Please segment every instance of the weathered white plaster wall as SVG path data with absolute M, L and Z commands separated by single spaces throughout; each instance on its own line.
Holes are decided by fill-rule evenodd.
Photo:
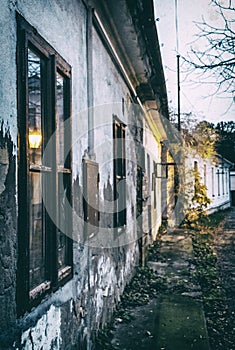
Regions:
M 16 31 L 15 8 L 15 1 L 1 1 L 0 22 L 0 31 L 2 34 L 0 37 L 0 63 L 1 61 L 0 70 L 0 126 L 3 121 L 3 128 L 4 132 L 9 131 L 12 140 L 14 144 L 14 150 L 16 153 L 17 137 L 17 121 L 16 78 Z
M 149 184 L 147 184 L 148 190 L 147 196 L 149 197 L 144 208 L 144 228 L 147 233 L 149 229 L 149 220 L 148 205 L 151 205 L 151 231 L 152 239 L 154 240 L 161 224 L 162 215 L 161 200 L 161 178 L 156 178 L 153 184 L 153 178 L 152 174 L 154 171 L 154 167 L 153 162 L 161 164 L 161 148 L 160 141 L 157 141 L 153 135 L 146 122 L 145 121 L 144 134 L 144 146 L 146 155 L 145 160 L 146 177 L 147 177 Z M 147 153 L 150 158 L 150 173 L 148 174 Z M 154 206 L 155 196 L 156 194 L 156 209 Z M 155 185 L 155 191 L 153 190 Z
M 46 314 L 43 315 L 41 319 L 39 319 L 36 325 L 23 333 L 22 336 L 22 343 L 25 350 L 30 350 L 35 348 L 40 349 L 43 343 L 43 349 L 47 350 L 52 349 L 60 349 L 60 346 L 62 343 L 60 325 L 61 327 L 61 313 L 60 308 L 56 308 L 56 307 L 52 305 Z
M 136 172 L 130 160 L 134 160 L 134 152 L 129 144 L 127 148 L 127 179 L 131 185 L 127 198 L 127 218 L 128 226 L 126 232 L 130 239 L 129 244 L 111 249 L 104 249 L 97 247 L 89 248 L 81 244 L 81 239 L 83 227 L 75 224 L 74 263 L 74 278 L 58 291 L 44 300 L 34 311 L 20 320 L 17 329 L 23 329 L 19 342 L 24 349 L 40 348 L 47 349 L 57 349 L 65 347 L 80 339 L 84 339 L 90 331 L 87 317 L 92 314 L 91 327 L 96 329 L 107 321 L 126 284 L 130 279 L 138 259 L 138 245 L 136 241 L 135 212 L 135 182 Z M 45 1 L 27 0 L 5 1 L 0 15 L 2 32 L 9 32 L 10 36 L 1 36 L 2 43 L 0 76 L 2 84 L 0 88 L 0 96 L 4 104 L 0 104 L 0 118 L 4 119 L 5 128 L 9 127 L 15 146 L 17 142 L 16 78 L 16 11 L 20 13 L 38 32 L 72 67 L 72 104 L 73 170 L 74 190 L 79 188 L 82 193 L 82 159 L 87 150 L 88 145 L 87 82 L 86 10 L 81 1 L 72 0 L 64 1 L 49 0 Z M 97 34 L 93 31 L 95 37 L 93 42 L 94 59 L 93 63 L 94 71 L 94 104 L 100 106 L 95 113 L 95 140 L 96 146 L 101 141 L 96 153 L 96 159 L 100 165 L 100 196 L 102 200 L 103 188 L 109 180 L 111 187 L 113 182 L 112 143 L 112 117 L 115 113 L 127 126 L 127 140 L 131 134 L 128 124 L 128 111 L 125 99 L 128 94 L 128 90 L 103 45 Z M 82 204 L 81 196 L 75 196 L 76 205 L 80 208 Z M 66 323 L 70 323 L 70 332 L 66 331 Z M 126 107 L 124 111 L 122 98 Z M 104 113 L 103 105 L 106 104 Z M 80 212 L 81 218 L 84 213 Z
M 94 125 L 95 151 L 96 159 L 100 166 L 100 199 L 103 200 L 103 191 L 108 182 L 113 186 L 113 117 L 115 116 L 126 125 L 126 136 L 125 140 L 126 160 L 126 180 L 127 184 L 126 203 L 127 219 L 126 234 L 129 237 L 127 243 L 133 242 L 137 239 L 136 235 L 135 218 L 135 211 L 133 212 L 136 200 L 135 196 L 136 188 L 136 156 L 134 148 L 134 140 L 131 134 L 132 123 L 131 114 L 132 114 L 131 105 L 128 107 L 126 99 L 129 91 L 107 51 L 97 33 L 93 28 L 93 80 L 94 102 Z M 119 242 L 114 244 L 122 244 L 122 237 Z
M 114 114 L 126 124 L 126 176 L 128 185 L 127 190 L 127 224 L 125 230 L 125 235 L 121 235 L 114 247 L 107 248 L 98 242 L 91 246 L 82 244 L 83 228 L 82 220 L 74 225 L 74 279 L 50 295 L 26 315 L 16 321 L 14 297 L 9 293 L 13 306 L 10 319 L 16 334 L 15 348 L 30 349 L 63 349 L 84 340 L 92 329 L 96 330 L 107 322 L 115 305 L 119 300 L 126 284 L 130 279 L 139 257 L 136 227 L 136 172 L 137 158 L 133 137 L 133 130 L 139 122 L 129 95 L 129 91 L 95 30 L 93 30 L 93 59 L 94 119 L 95 156 L 100 168 L 100 201 L 104 200 L 104 187 L 109 188 L 111 194 L 113 183 L 113 148 L 112 119 Z M 0 68 L 0 118 L 4 123 L 4 132 L 8 131 L 14 147 L 14 152 L 17 153 L 17 117 L 17 104 L 16 59 L 17 34 L 16 11 L 22 15 L 38 32 L 72 67 L 72 141 L 73 179 L 73 196 L 78 215 L 83 219 L 82 198 L 82 160 L 88 149 L 87 74 L 87 13 L 82 1 L 72 0 L 8 0 L 2 2 L 0 14 L 0 31 L 8 35 L 1 35 Z M 151 155 L 151 172 L 153 169 L 152 161 L 160 162 L 160 150 L 159 145 L 151 135 L 146 145 Z M 156 231 L 161 221 L 160 199 L 157 199 L 157 206 L 152 218 L 153 226 Z M 16 265 L 17 254 L 16 235 L 16 223 L 11 231 L 14 236 L 10 249 L 14 249 L 12 266 Z M 160 197 L 160 180 L 156 180 L 156 194 Z M 107 227 L 107 235 L 101 237 L 104 242 L 108 243 L 110 231 Z M 4 163 L 5 149 L 2 153 L 2 162 L 7 168 L 8 162 Z M 13 275 L 14 284 L 7 281 L 14 293 L 15 279 Z M 5 181 L 0 185 L 0 191 L 5 192 Z M 150 200 L 153 206 L 153 193 L 151 189 Z M 17 195 L 13 192 L 14 201 L 17 202 Z M 17 189 L 16 176 L 14 186 Z M 6 262 L 11 261 L 8 255 Z

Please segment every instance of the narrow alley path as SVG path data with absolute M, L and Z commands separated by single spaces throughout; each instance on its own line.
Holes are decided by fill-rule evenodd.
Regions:
M 111 346 L 106 349 L 111 349 L 132 350 L 136 349 L 151 350 L 187 350 L 191 349 L 196 350 L 209 350 L 209 344 L 202 302 L 201 301 L 201 291 L 194 275 L 195 270 L 192 240 L 187 230 L 180 230 L 180 229 L 163 235 L 160 240 L 159 249 L 153 251 L 149 257 L 148 266 L 156 272 L 166 283 L 165 290 L 163 290 L 146 305 L 136 307 L 129 310 L 129 316 L 130 322 L 126 323 L 119 318 L 116 319 L 114 329 L 111 333 Z
M 186 229 L 179 229 L 163 234 L 155 248 L 150 252 L 147 266 L 156 272 L 157 276 L 165 281 L 165 287 L 159 291 L 144 305 L 127 308 L 127 323 L 124 317 L 116 317 L 113 328 L 108 336 L 108 344 L 96 348 L 104 350 L 108 349 L 131 350 L 137 349 L 148 350 L 203 350 L 216 349 L 231 350 L 235 348 L 235 328 L 234 324 L 235 304 L 234 296 L 235 291 L 235 209 L 225 213 L 225 219 L 210 243 L 205 245 L 207 251 L 209 245 L 209 258 L 213 260 L 214 253 L 210 254 L 213 249 L 216 253 L 217 262 L 215 258 L 216 273 L 219 277 L 220 287 L 212 281 L 213 289 L 201 287 L 198 282 L 198 264 L 201 260 L 200 256 L 195 257 L 192 239 L 194 235 Z M 213 294 L 218 288 L 222 290 L 222 295 L 219 291 L 219 300 L 213 299 L 215 295 L 210 295 L 210 290 Z M 210 303 L 209 311 L 203 307 L 205 301 Z M 146 281 L 145 293 L 148 288 L 149 281 Z M 212 309 L 213 314 L 210 319 L 210 313 Z M 206 272 L 202 278 L 207 277 Z M 203 249 L 201 254 L 205 255 Z M 209 332 L 210 342 L 208 336 L 208 328 Z M 214 268 L 212 264 L 212 273 Z
M 191 236 L 188 234 L 187 230 L 182 230 L 178 229 L 161 237 L 161 248 L 160 246 L 158 261 L 149 261 L 148 264 L 152 268 L 161 276 L 166 278 L 167 286 L 167 290 L 166 294 L 161 296 L 160 300 L 159 309 L 156 313 L 156 329 L 155 327 L 157 349 L 166 349 L 173 350 L 177 349 L 186 350 L 191 349 L 200 350 L 209 349 L 208 337 L 207 333 L 203 307 L 201 300 L 201 292 L 200 287 L 194 277 L 195 266 L 194 265 L 194 256 Z

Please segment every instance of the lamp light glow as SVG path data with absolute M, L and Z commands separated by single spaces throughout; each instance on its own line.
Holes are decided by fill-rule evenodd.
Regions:
M 32 130 L 34 131 L 29 131 L 29 147 L 33 149 L 38 149 L 40 147 L 42 140 L 42 136 L 41 132 L 40 132 L 36 130 Z

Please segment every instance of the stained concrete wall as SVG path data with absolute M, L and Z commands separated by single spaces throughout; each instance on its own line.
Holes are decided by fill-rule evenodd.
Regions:
M 16 160 L 15 158 L 13 144 L 10 133 L 4 131 L 4 124 L 2 124 L 0 131 L 0 274 L 1 278 L 0 289 L 1 317 L 0 315 L 0 328 L 5 335 L 6 330 L 13 325 L 16 317 L 15 289 L 16 287 L 16 259 L 17 255 L 16 250 L 17 241 L 16 224 L 16 181 L 15 172 Z
M 2 34 L 0 38 L 0 58 L 1 62 L 0 67 L 0 280 L 0 301 L 1 305 L 0 328 L 3 335 L 7 337 L 6 331 L 14 324 L 16 317 L 15 288 L 16 286 L 16 264 L 17 252 L 16 248 L 17 244 L 16 209 L 17 204 L 16 189 L 16 161 L 17 127 L 16 76 L 15 62 L 16 52 L 16 39 L 14 5 L 12 2 L 1 2 L 0 21 L 0 29 Z
M 112 139 L 112 116 L 116 116 L 126 124 L 127 151 L 127 180 L 128 184 L 127 201 L 127 225 L 125 229 L 124 242 L 120 237 L 120 242 L 113 247 L 106 247 L 101 243 L 109 241 L 109 222 L 104 220 L 103 225 L 106 230 L 102 231 L 101 240 L 89 246 L 83 242 L 83 210 L 82 201 L 83 189 L 82 158 L 88 153 L 87 72 L 87 39 L 86 35 L 87 13 L 82 1 L 72 0 L 46 0 L 42 1 L 32 0 L 2 1 L 0 14 L 1 32 L 8 35 L 1 35 L 0 68 L 0 99 L 0 118 L 2 122 L 0 137 L 0 160 L 1 172 L 0 197 L 1 247 L 1 277 L 0 298 L 2 309 L 0 317 L 1 337 L 1 347 L 7 349 L 40 349 L 69 349 L 76 348 L 77 344 L 83 344 L 90 336 L 90 332 L 94 333 L 110 319 L 112 312 L 132 274 L 139 258 L 139 251 L 136 233 L 135 211 L 136 199 L 136 150 L 133 146 L 134 124 L 141 126 L 140 121 L 136 121 L 132 102 L 128 89 L 94 29 L 93 64 L 94 103 L 96 106 L 94 114 L 95 126 L 94 135 L 96 147 L 95 152 L 96 160 L 99 164 L 100 178 L 99 190 L 101 202 L 112 197 L 113 186 Z M 16 74 L 16 11 L 20 13 L 58 52 L 72 67 L 72 103 L 73 171 L 73 195 L 74 207 L 80 220 L 74 222 L 74 278 L 64 286 L 49 296 L 30 312 L 17 319 L 15 295 L 16 284 L 17 244 L 17 129 L 17 97 Z M 159 219 L 155 221 L 159 224 Z

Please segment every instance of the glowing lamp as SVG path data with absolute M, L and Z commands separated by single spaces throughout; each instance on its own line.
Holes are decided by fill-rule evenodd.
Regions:
M 34 149 L 38 149 L 40 147 L 42 140 L 42 135 L 39 131 L 35 130 L 29 132 L 29 144 L 30 148 Z

